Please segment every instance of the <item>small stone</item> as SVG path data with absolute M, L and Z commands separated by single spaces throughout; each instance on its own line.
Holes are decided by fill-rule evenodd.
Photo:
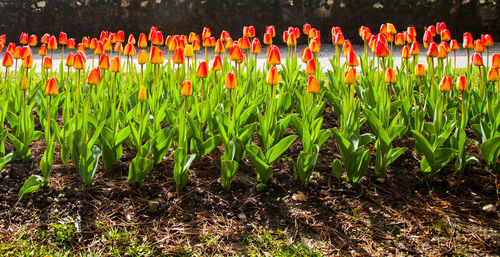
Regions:
M 153 200 L 149 200 L 148 203 L 148 205 L 151 211 L 156 212 L 158 209 L 160 203 L 158 202 L 160 201 Z
M 385 183 L 386 179 L 384 178 L 377 178 L 376 181 L 380 183 Z
M 51 197 L 47 197 L 47 202 L 50 203 L 54 202 L 54 199 Z
M 246 215 L 244 213 L 240 213 L 239 215 L 238 213 L 238 218 L 242 220 L 245 220 L 246 219 Z
M 307 200 L 307 196 L 303 193 L 299 191 L 300 192 L 298 192 L 295 194 L 293 194 L 292 199 L 295 201 L 303 201 Z
M 488 213 L 492 213 L 496 212 L 496 208 L 493 204 L 489 204 L 484 206 L 483 205 L 482 210 Z
M 64 196 L 64 194 L 60 193 L 58 196 L 58 198 L 63 198 Z

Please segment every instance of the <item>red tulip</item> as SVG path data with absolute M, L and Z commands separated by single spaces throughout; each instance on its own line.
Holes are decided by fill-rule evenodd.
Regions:
M 474 48 L 473 42 L 473 38 L 471 34 L 469 32 L 465 32 L 463 36 L 463 48 L 466 49 L 470 49 Z
M 138 47 L 141 48 L 146 48 L 148 44 L 147 41 L 146 35 L 143 33 L 142 32 L 139 36 L 138 43 Z
M 221 57 L 218 55 L 217 54 L 214 58 L 213 64 L 212 65 L 211 70 L 216 71 L 220 71 L 222 68 L 222 64 Z
M 437 45 L 435 42 L 432 42 L 429 46 L 428 50 L 427 51 L 427 56 L 430 57 L 438 57 L 439 53 Z
M 354 67 L 355 67 L 359 65 L 359 62 L 353 49 L 352 49 L 348 52 L 347 56 L 346 61 L 347 66 Z
M 345 72 L 344 77 L 344 83 L 350 85 L 354 84 L 356 81 L 356 69 L 352 67 L 351 67 Z
M 192 83 L 188 80 L 184 80 L 181 85 L 181 95 L 184 96 L 191 96 L 192 94 Z
M 38 41 L 37 36 L 35 35 L 31 35 L 29 36 L 28 45 L 32 47 L 33 47 L 37 45 Z
M 75 58 L 75 55 L 71 52 L 70 52 L 67 57 L 65 64 L 68 67 L 73 67 Z
M 50 96 L 57 95 L 58 91 L 57 83 L 55 79 L 56 78 L 51 78 L 46 82 L 45 89 L 45 94 Z
M 396 74 L 395 70 L 389 67 L 389 68 L 386 69 L 384 75 L 384 79 L 386 83 L 396 83 Z
M 225 88 L 231 90 L 236 88 L 236 85 L 237 83 L 235 75 L 231 72 L 230 72 L 226 74 L 225 81 Z
M 55 36 L 51 36 L 50 38 L 47 46 L 48 50 L 49 50 L 53 51 L 57 49 L 57 42 Z
M 13 57 L 11 53 L 7 51 L 8 52 L 5 52 L 2 63 L 2 66 L 6 67 L 10 67 L 13 66 L 14 60 L 13 62 Z
M 184 62 L 184 58 L 183 51 L 181 48 L 176 48 L 178 49 L 175 49 L 172 59 L 173 63 L 176 64 L 182 64 Z
M 58 44 L 62 45 L 66 45 L 67 43 L 67 37 L 66 33 L 62 32 L 60 32 L 58 42 Z
M 51 38 L 50 34 L 46 33 L 42 36 L 42 37 L 40 41 L 41 41 L 42 44 L 48 44 L 49 42 L 50 36 Z
M 311 74 L 308 78 L 308 80 L 307 91 L 314 94 L 319 92 L 320 90 L 320 86 L 318 80 L 312 75 Z
M 463 75 L 458 77 L 456 82 L 457 86 L 457 90 L 460 91 L 466 91 L 468 89 L 468 85 L 465 75 L 464 77 Z
M 450 76 L 444 76 L 440 82 L 439 91 L 444 93 L 446 92 L 450 92 L 452 88 L 452 80 Z
M 270 49 L 270 51 L 268 59 L 268 63 L 273 66 L 281 64 L 281 59 L 279 50 L 277 46 L 273 45 L 272 45 Z
M 493 53 L 492 60 L 492 67 L 500 68 L 500 55 L 499 53 L 495 53 L 494 55 Z
M 472 56 L 472 62 L 474 66 L 483 66 L 483 61 L 481 55 L 477 53 L 474 53 Z
M 23 45 L 28 43 L 28 34 L 23 32 L 20 35 L 19 41 L 21 45 L 22 44 Z
M 74 49 L 76 45 L 75 38 L 69 38 L 67 42 L 66 48 L 72 50 L 70 49 Z
M 202 61 L 198 66 L 196 73 L 196 76 L 199 78 L 204 78 L 208 77 L 208 67 L 206 62 L 204 61 Z
M 489 82 L 494 82 L 499 81 L 499 72 L 498 68 L 494 67 L 493 67 L 489 70 L 487 78 Z
M 102 54 L 99 61 L 99 68 L 104 70 L 108 70 L 110 68 L 110 64 L 109 57 L 107 54 Z
M 251 52 L 254 54 L 260 54 L 262 49 L 260 42 L 261 41 L 257 38 L 254 38 L 252 42 L 252 48 Z
M 376 53 L 377 57 L 385 57 L 389 56 L 389 52 L 386 45 L 381 41 L 377 41 L 376 46 Z
M 122 43 L 126 42 L 125 41 L 124 31 L 122 30 L 118 30 L 115 35 L 116 37 L 116 41 Z
M 90 71 L 90 72 L 87 79 L 87 84 L 92 85 L 97 85 L 99 84 L 101 79 L 100 70 L 99 68 L 95 68 Z
M 307 75 L 311 75 L 316 73 L 316 64 L 314 59 L 310 59 L 307 63 L 305 71 L 306 76 Z
M 45 69 L 52 69 L 52 59 L 49 57 L 45 57 L 43 60 L 42 67 Z
M 494 42 L 491 35 L 489 34 L 483 34 L 482 33 L 481 38 L 485 47 L 488 48 L 493 46 Z

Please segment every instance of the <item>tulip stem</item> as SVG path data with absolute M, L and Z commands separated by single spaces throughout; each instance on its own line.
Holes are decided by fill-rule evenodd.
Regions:
M 78 70 L 77 81 L 77 86 L 76 84 L 77 89 L 76 104 L 77 102 L 76 107 L 75 113 L 76 115 L 79 111 L 80 92 L 80 85 L 79 87 L 80 82 L 80 78 L 81 74 L 80 75 L 81 70 Z
M 453 53 L 454 51 L 454 70 L 456 70 L 456 52 L 454 49 Z
M 489 67 L 489 49 L 487 46 L 486 50 L 487 54 L 487 58 L 486 67 Z
M 8 77 L 8 68 L 6 65 L 5 72 L 4 85 L 4 89 L 3 90 L 5 96 L 6 94 L 6 85 Z
M 203 102 L 204 96 L 204 78 L 200 79 L 202 80 L 202 84 L 201 93 L 202 100 Z
M 14 80 L 17 78 L 17 63 L 18 59 L 15 59 L 15 67 Z
M 49 95 L 48 108 L 47 117 L 47 121 L 45 129 L 47 130 L 47 141 L 48 139 L 49 143 L 51 143 L 50 126 L 50 120 L 51 104 L 51 95 Z
M 62 51 L 62 55 L 61 60 L 64 61 L 64 45 L 61 47 Z

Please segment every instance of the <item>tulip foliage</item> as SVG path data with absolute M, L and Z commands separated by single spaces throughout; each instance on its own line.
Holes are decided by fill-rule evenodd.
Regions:
M 62 163 L 79 173 L 85 187 L 91 187 L 97 174 L 123 162 L 128 166 L 128 181 L 131 187 L 142 187 L 151 172 L 171 172 L 178 192 L 189 185 L 193 163 L 202 162 L 207 155 L 220 156 L 220 181 L 222 188 L 229 191 L 242 162 L 248 161 L 255 169 L 257 191 L 263 190 L 272 182 L 277 167 L 290 159 L 289 149 L 298 147 L 298 154 L 293 157 L 293 178 L 304 185 L 310 184 L 323 147 L 329 140 L 338 146 L 338 153 L 331 164 L 332 176 L 354 183 L 361 181 L 366 174 L 373 171 L 377 176 L 386 176 L 394 162 L 410 150 L 419 161 L 423 177 L 430 184 L 434 175 L 444 169 L 465 172 L 471 162 L 482 163 L 488 171 L 499 173 L 500 138 L 499 53 L 488 53 L 494 42 L 487 33 L 474 41 L 470 32 L 457 41 L 443 23 L 427 27 L 421 38 L 413 27 L 398 32 L 394 24 L 385 23 L 376 34 L 363 25 L 358 33 L 364 44 L 363 52 L 357 52 L 338 26 L 331 29 L 332 52 L 328 63 L 321 60 L 321 46 L 327 42 L 318 30 L 307 23 L 302 29 L 290 27 L 282 34 L 287 50 L 279 45 L 274 26 L 269 26 L 261 34 L 252 26 L 245 26 L 241 39 L 234 38 L 226 31 L 217 36 L 206 26 L 200 34 L 165 36 L 154 26 L 148 34 L 130 35 L 126 43 L 123 31 L 114 32 L 104 31 L 96 38 L 83 38 L 81 43 L 61 32 L 58 39 L 52 35 L 43 35 L 38 53 L 43 61 L 38 75 L 31 48 L 39 44 L 37 36 L 23 33 L 20 38 L 21 46 L 1 40 L 0 47 L 6 46 L 2 61 L 0 116 L 0 167 L 11 161 L 30 162 L 32 155 L 31 143 L 42 140 L 46 148 L 39 164 L 41 175 L 32 175 L 19 190 L 19 200 L 35 190 L 49 186 L 51 171 L 54 163 Z M 455 52 L 461 47 L 467 50 L 468 57 L 466 69 L 456 69 Z M 53 63 L 54 51 L 59 47 L 64 58 L 58 63 Z M 472 144 L 478 144 L 482 155 L 472 155 L 470 149 Z M 162 164 L 170 161 L 175 164 L 165 171 Z M 6 152 L 5 141 L 12 145 L 12 152 Z M 334 116 L 334 121 L 325 122 L 325 116 Z M 197 58 L 198 51 L 204 51 L 204 58 Z M 401 63 L 393 57 L 401 52 Z M 401 147 L 400 140 L 412 142 Z

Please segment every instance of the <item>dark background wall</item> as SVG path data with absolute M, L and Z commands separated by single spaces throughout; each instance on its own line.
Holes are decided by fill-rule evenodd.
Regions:
M 381 23 L 392 22 L 399 31 L 409 26 L 416 26 L 418 34 L 418 40 L 421 41 L 423 27 L 441 21 L 445 21 L 452 33 L 452 37 L 461 40 L 463 32 L 470 31 L 476 38 L 482 33 L 490 33 L 497 42 L 500 38 L 500 0 L 381 0 L 377 1 L 367 0 L 292 0 L 167 0 L 0 0 L 0 34 L 6 33 L 8 37 L 7 41 L 17 41 L 20 32 L 34 33 L 40 36 L 44 33 L 58 34 L 61 30 L 78 40 L 85 35 L 98 36 L 102 29 L 113 31 L 121 29 L 136 36 L 141 32 L 148 32 L 151 25 L 157 26 L 165 35 L 194 32 L 201 33 L 204 26 L 208 26 L 217 37 L 222 29 L 228 30 L 234 38 L 240 38 L 243 25 L 255 25 L 258 36 L 262 36 L 266 25 L 275 25 L 280 40 L 282 31 L 289 26 L 301 27 L 306 21 L 322 31 L 322 42 L 330 42 L 330 30 L 332 26 L 341 26 L 345 36 L 355 42 L 359 42 L 357 32 L 360 25 L 369 26 L 373 31 L 377 31 Z

